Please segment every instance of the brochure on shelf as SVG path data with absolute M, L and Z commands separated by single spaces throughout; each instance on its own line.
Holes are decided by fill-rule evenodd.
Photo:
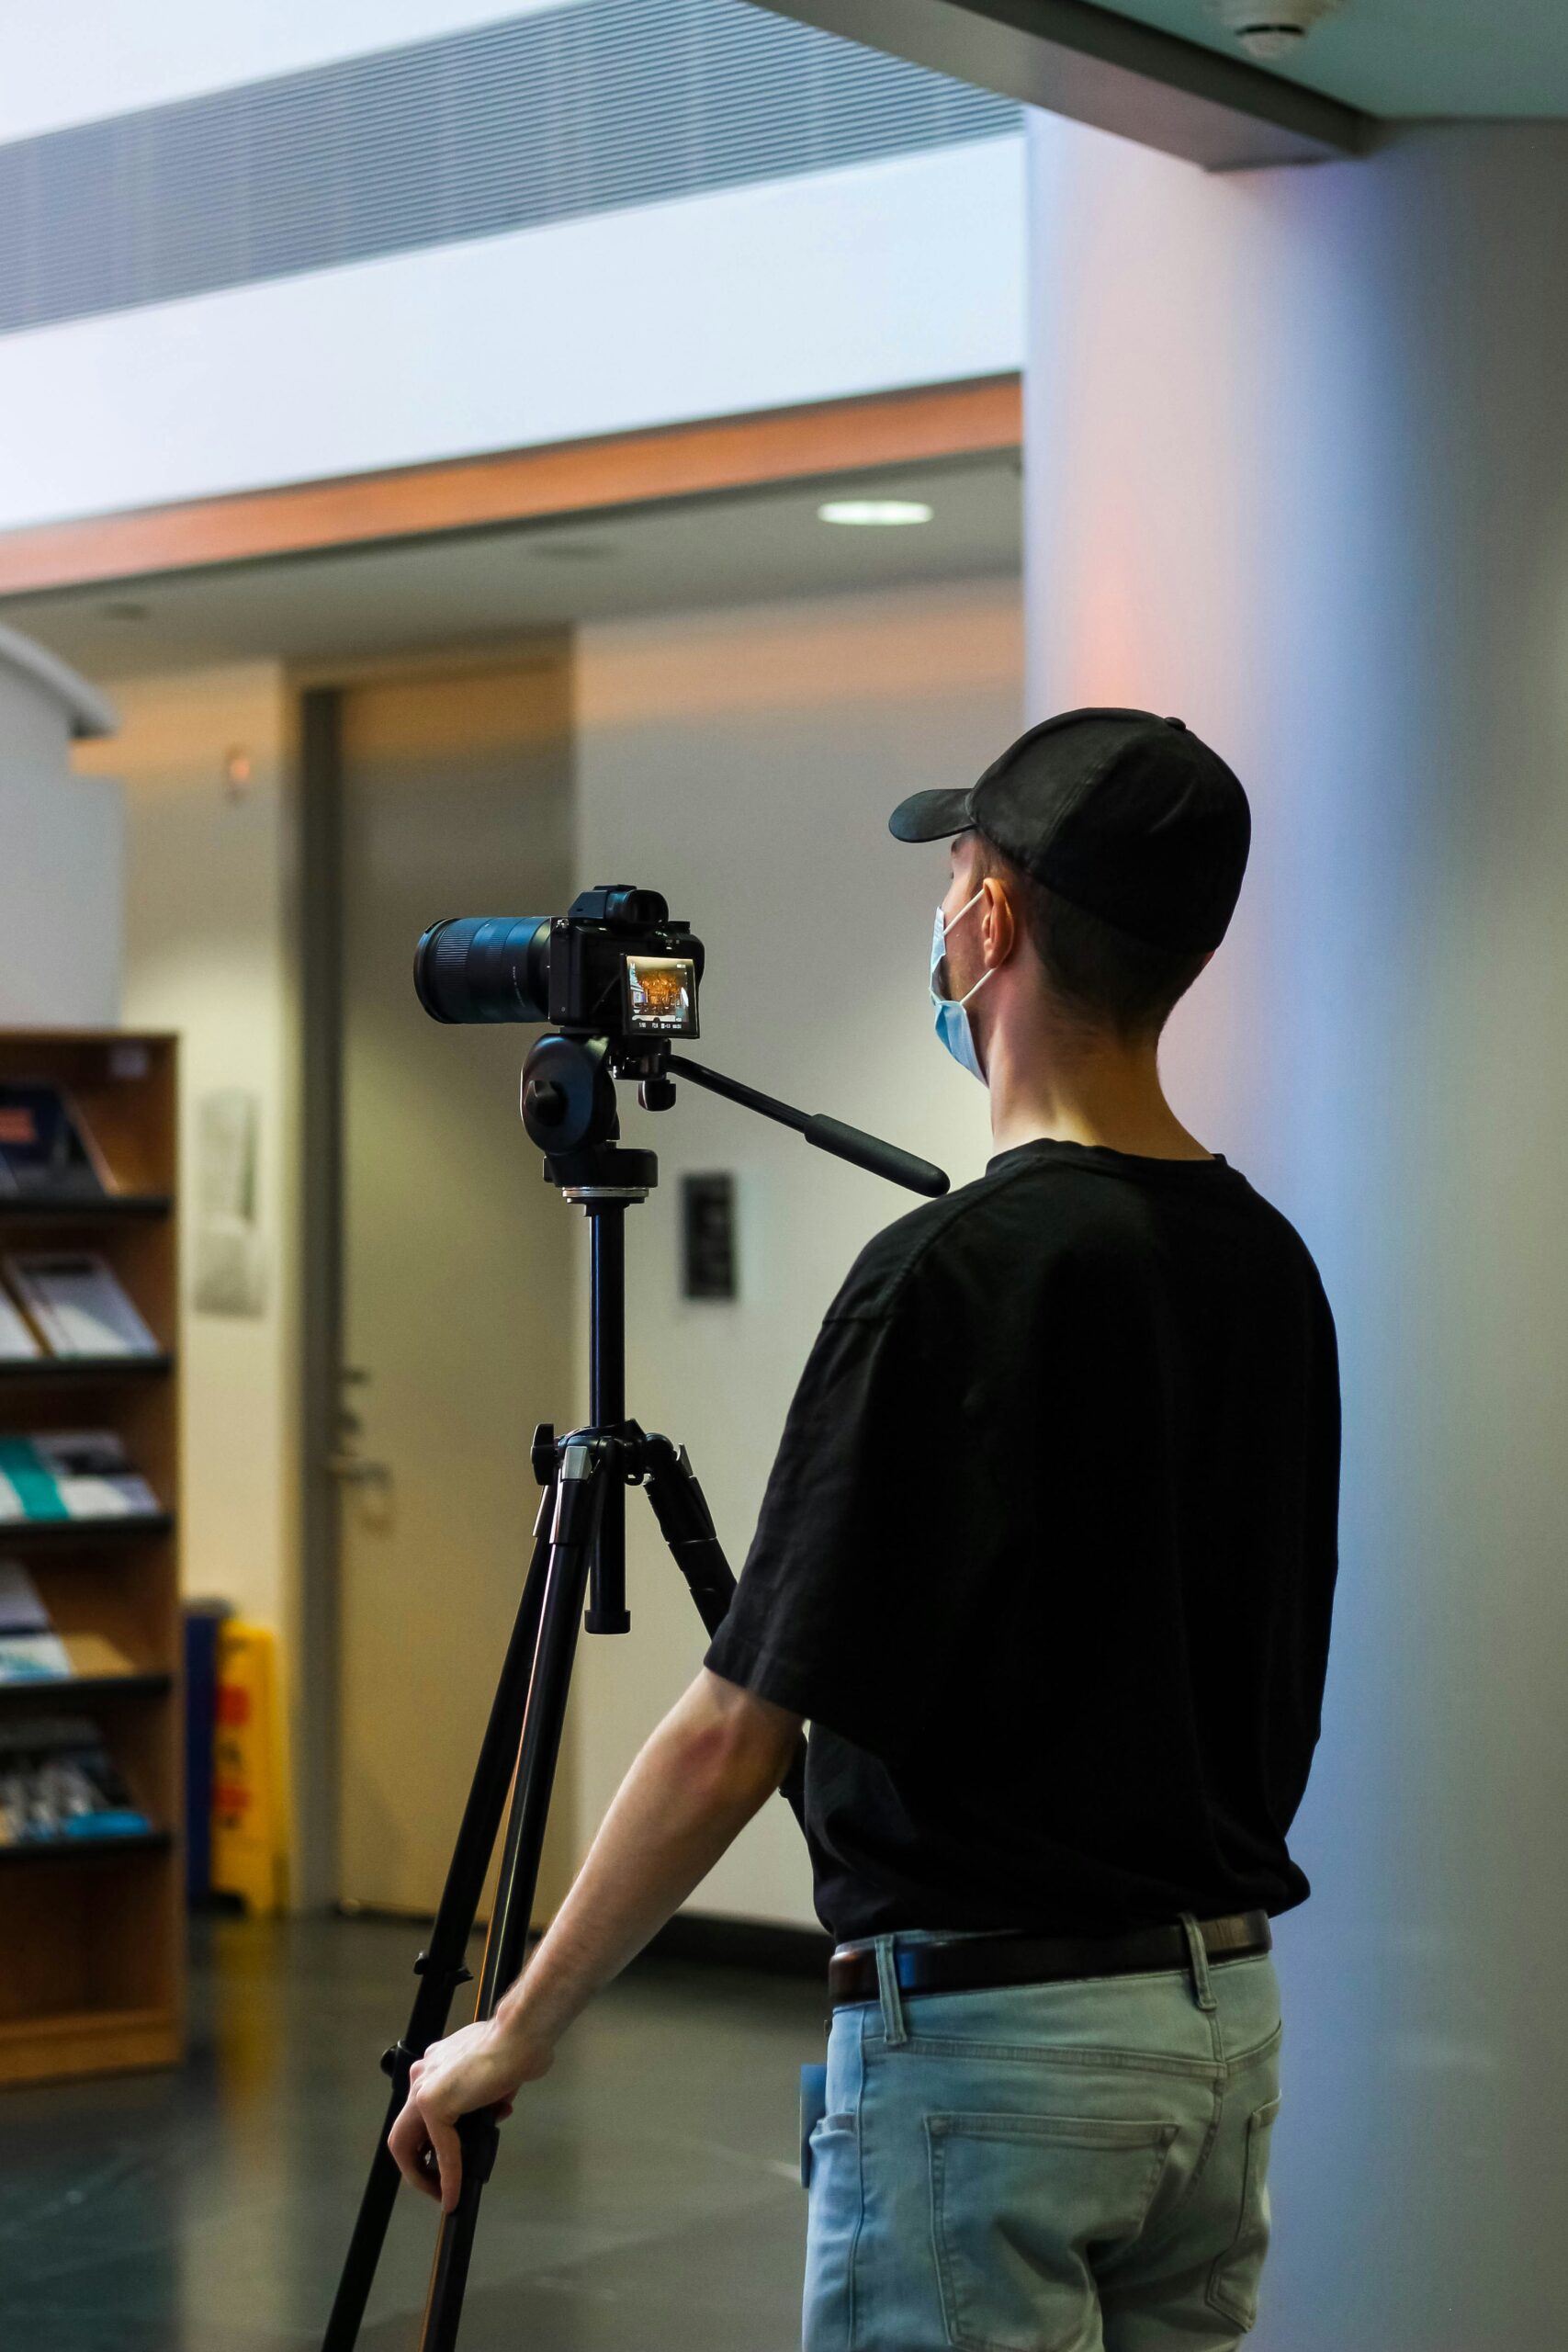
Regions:
M 69 1676 L 75 1670 L 69 1651 L 54 1629 L 31 1577 L 18 1562 L 0 1560 L 0 1684 Z
M 43 1352 L 39 1340 L 8 1293 L 0 1287 L 0 1362 L 38 1360 Z
M 0 1848 L 61 1838 L 83 1840 L 146 1833 L 151 1826 L 107 1750 L 100 1729 L 86 1717 L 41 1717 L 0 1727 Z
M 0 1081 L 0 1199 L 22 1197 L 31 1200 L 90 1201 L 102 1198 L 116 1189 L 107 1165 L 79 1107 L 63 1089 L 45 1082 Z
M 154 1355 L 159 1346 L 104 1257 L 93 1251 L 41 1250 L 12 1253 L 4 1260 L 5 1275 L 51 1353 L 58 1357 Z
M 77 1670 L 62 1639 L 52 1632 L 28 1634 L 0 1633 L 0 1685 L 71 1678 Z
M 35 1432 L 0 1437 L 0 1523 L 102 1520 L 158 1515 L 162 1506 L 146 1479 L 130 1466 L 123 1442 L 115 1432 L 100 1431 Z

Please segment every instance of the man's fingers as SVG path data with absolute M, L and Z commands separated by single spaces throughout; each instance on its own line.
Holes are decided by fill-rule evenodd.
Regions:
M 424 2117 L 424 2128 L 439 2170 L 439 2197 L 445 2212 L 452 2212 L 457 2203 L 462 2179 L 462 2149 L 458 2133 L 451 2124 L 432 2115 Z
M 415 2097 L 412 2094 L 389 2135 L 388 2146 L 404 2179 L 432 2199 L 439 2198 L 441 2192 L 436 2180 L 426 2163 L 430 2147 L 429 2136 Z

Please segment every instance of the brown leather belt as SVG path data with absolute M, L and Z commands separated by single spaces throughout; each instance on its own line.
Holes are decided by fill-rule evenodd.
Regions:
M 895 1944 L 898 1989 L 907 1995 L 946 1993 L 1179 1969 L 1190 1965 L 1186 1934 L 1179 1923 L 1104 1938 L 1044 1938 L 1010 1934 L 968 1936 Z M 1272 1948 L 1269 1914 L 1259 1910 L 1198 1923 L 1208 1957 L 1214 1963 L 1260 1955 Z M 876 1954 L 871 1944 L 840 1947 L 829 1964 L 829 1993 L 835 2007 L 878 1998 Z

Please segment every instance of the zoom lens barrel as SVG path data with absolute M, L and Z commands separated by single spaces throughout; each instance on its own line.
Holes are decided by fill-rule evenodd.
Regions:
M 413 978 L 420 1002 L 430 1017 L 446 1023 L 532 1023 L 548 1020 L 550 918 L 458 918 L 435 923 L 423 934 L 414 952 Z

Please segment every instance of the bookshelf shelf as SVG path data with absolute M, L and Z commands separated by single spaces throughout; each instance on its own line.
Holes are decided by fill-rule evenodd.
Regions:
M 85 1863 L 137 1858 L 152 1853 L 166 1853 L 173 1845 L 173 1834 L 165 1828 L 151 1827 L 145 1831 L 92 1838 L 55 1838 L 32 1839 L 0 1847 L 0 1869 Z M 0 2031 L 0 2054 L 5 2047 L 5 2035 Z
M 0 1848 L 6 1888 L 0 1939 L 0 2086 L 175 2064 L 180 2056 L 184 2009 L 183 1873 L 179 1836 L 184 1757 L 177 1518 L 179 1374 L 172 1350 L 178 1326 L 176 1045 L 171 1036 L 128 1033 L 0 1029 L 0 1087 L 58 1090 L 86 1128 L 114 1189 L 96 1198 L 0 1195 L 0 1246 L 6 1251 L 69 1250 L 101 1256 L 163 1351 L 148 1356 L 30 1357 L 0 1361 L 0 1434 L 23 1437 L 73 1427 L 115 1434 L 163 1507 L 153 1515 L 0 1521 L 0 1555 L 21 1562 L 80 1670 L 0 1685 L 0 1714 L 8 1729 L 48 1715 L 84 1716 L 93 1724 L 138 1810 L 157 1826 L 136 1834 L 32 1839 Z
M 69 1675 L 42 1676 L 0 1683 L 0 1710 L 25 1700 L 49 1700 L 64 1710 L 85 1699 L 163 1696 L 174 1687 L 174 1674 L 163 1668 L 130 1668 L 116 1670 Z
M 97 1198 L 51 1199 L 40 1196 L 0 1194 L 0 1226 L 100 1227 L 120 1223 L 155 1221 L 171 1216 L 174 1206 L 173 1195 L 162 1193 L 106 1194 Z
M 98 1519 L 25 1520 L 0 1521 L 0 1557 L 9 1552 L 88 1548 L 97 1552 L 107 1546 L 117 1547 L 171 1533 L 175 1523 L 172 1512 L 132 1514 Z

